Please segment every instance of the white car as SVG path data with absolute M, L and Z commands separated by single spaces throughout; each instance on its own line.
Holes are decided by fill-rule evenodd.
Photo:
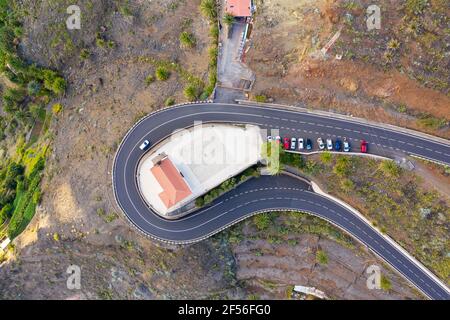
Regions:
M 302 138 L 298 138 L 298 148 L 299 150 L 303 150 L 304 148 L 304 139 Z
M 326 141 L 327 145 L 327 150 L 331 151 L 333 148 L 333 144 L 332 139 L 328 138 Z
M 291 150 L 295 150 L 296 148 L 296 144 L 297 140 L 294 136 L 292 139 L 291 137 L 291 147 L 290 145 Z
M 320 150 L 324 150 L 325 146 L 323 142 L 322 138 L 318 138 L 317 141 L 318 145 Z
M 139 148 L 143 151 L 147 149 L 149 147 L 150 143 L 148 140 L 145 140 L 140 146 Z
M 344 147 L 344 151 L 346 152 L 349 152 L 350 150 L 350 145 L 346 138 L 345 137 L 343 143 Z

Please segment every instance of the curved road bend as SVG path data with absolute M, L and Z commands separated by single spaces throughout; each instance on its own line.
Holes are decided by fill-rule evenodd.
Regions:
M 152 114 L 142 120 L 127 133 L 116 155 L 113 170 L 113 183 L 115 195 L 118 204 L 133 225 L 144 234 L 165 242 L 184 244 L 200 241 L 255 213 L 278 210 L 295 210 L 308 212 L 332 222 L 366 245 L 403 275 L 429 297 L 433 299 L 450 299 L 449 289 L 439 283 L 380 235 L 369 225 L 336 202 L 307 190 L 308 185 L 297 179 L 287 176 L 267 177 L 251 180 L 219 198 L 211 206 L 201 209 L 193 214 L 178 220 L 169 221 L 160 217 L 147 207 L 141 196 L 137 186 L 136 177 L 137 166 L 142 154 L 138 147 L 143 140 L 148 139 L 153 145 L 168 136 L 175 130 L 193 125 L 194 121 L 213 122 L 247 123 L 259 125 L 263 128 L 280 129 L 281 134 L 313 138 L 320 136 L 323 138 L 345 136 L 354 141 L 364 139 L 369 142 L 369 152 L 384 156 L 398 152 L 422 156 L 450 165 L 450 145 L 426 140 L 390 130 L 374 128 L 364 124 L 359 124 L 308 114 L 269 108 L 206 103 L 172 107 Z

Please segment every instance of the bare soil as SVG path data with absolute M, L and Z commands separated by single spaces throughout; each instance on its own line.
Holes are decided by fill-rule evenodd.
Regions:
M 366 28 L 365 9 L 372 3 L 368 1 L 321 0 L 317 1 L 271 0 L 257 1 L 257 12 L 249 51 L 245 61 L 257 75 L 253 95 L 262 95 L 281 103 L 331 110 L 379 121 L 408 127 L 450 138 L 450 98 L 448 94 L 449 73 L 448 69 L 449 57 L 445 53 L 446 49 L 445 22 L 450 16 L 441 1 L 433 1 L 423 14 L 415 19 L 433 22 L 434 28 L 425 24 L 417 36 L 404 30 L 405 10 L 394 1 L 381 1 L 377 3 L 382 9 L 382 29 L 370 32 Z M 342 26 L 342 35 L 324 58 L 317 53 Z M 400 43 L 398 49 L 387 49 L 392 39 Z M 384 57 L 386 52 L 393 56 L 388 63 Z M 424 45 L 428 38 L 432 38 L 432 47 Z M 336 59 L 336 55 L 343 55 L 341 60 Z
M 378 261 L 373 255 L 344 247 L 333 241 L 306 235 L 298 235 L 299 247 L 282 250 L 283 246 L 268 246 L 263 242 L 244 242 L 235 247 L 230 245 L 232 235 L 227 231 L 198 244 L 186 247 L 164 247 L 141 236 L 127 224 L 113 201 L 111 182 L 112 159 L 119 143 L 128 128 L 140 117 L 162 106 L 168 97 L 174 97 L 178 103 L 184 100 L 182 90 L 185 84 L 181 76 L 173 72 L 168 81 L 145 84 L 147 76 L 154 74 L 155 67 L 138 59 L 143 56 L 179 63 L 184 69 L 204 80 L 207 73 L 208 22 L 198 12 L 199 0 L 151 1 L 80 1 L 83 17 L 82 30 L 67 31 L 64 26 L 68 1 L 42 1 L 26 0 L 30 12 L 25 21 L 25 39 L 21 45 L 22 54 L 31 61 L 61 70 L 69 84 L 66 96 L 60 100 L 65 109 L 53 120 L 51 129 L 54 134 L 51 156 L 48 160 L 42 188 L 43 199 L 31 224 L 24 233 L 15 240 L 12 258 L 0 269 L 0 298 L 5 299 L 103 299 L 246 298 L 261 291 L 261 296 L 267 298 L 281 297 L 280 292 L 269 292 L 256 285 L 244 286 L 238 280 L 264 279 L 285 284 L 313 284 L 336 298 L 421 298 L 417 293 L 390 271 L 386 271 L 393 282 L 393 291 L 373 293 L 363 285 L 362 267 L 371 261 Z M 68 290 L 66 284 L 68 267 L 73 264 L 81 266 L 81 291 Z M 308 252 L 319 244 L 329 252 L 329 268 L 318 268 Z M 197 40 L 196 48 L 187 51 L 180 48 L 178 37 L 180 32 L 187 29 L 194 33 Z M 253 266 L 250 256 L 255 247 L 267 248 L 268 256 L 277 256 L 277 265 L 266 259 Z M 111 47 L 99 47 L 96 40 L 98 36 L 115 44 Z M 81 59 L 80 54 L 84 48 L 90 53 L 88 59 Z M 245 232 L 245 237 L 251 238 L 250 230 Z M 298 266 L 303 266 L 308 272 L 301 272 Z M 290 272 L 280 277 L 281 270 Z M 267 270 L 259 276 L 261 269 Z

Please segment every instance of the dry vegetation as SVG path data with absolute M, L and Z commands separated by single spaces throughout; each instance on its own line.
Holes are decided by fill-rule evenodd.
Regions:
M 329 292 L 330 296 L 341 298 L 418 298 L 418 294 L 393 272 L 386 268 L 384 272 L 393 284 L 393 290 L 374 292 L 365 287 L 362 272 L 368 264 L 378 260 L 355 244 L 351 239 L 325 223 L 301 214 L 263 216 L 245 222 L 204 242 L 188 247 L 164 248 L 140 236 L 125 223 L 112 199 L 111 174 L 112 157 L 124 133 L 138 118 L 162 106 L 184 101 L 207 90 L 211 82 L 211 56 L 215 51 L 214 37 L 217 30 L 211 27 L 210 20 L 199 15 L 200 0 L 143 1 L 131 0 L 83 0 L 78 3 L 82 10 L 82 29 L 69 31 L 65 28 L 66 8 L 72 2 L 24 0 L 24 33 L 18 47 L 24 59 L 60 71 L 68 82 L 67 90 L 52 110 L 55 115 L 48 130 L 52 142 L 42 185 L 42 201 L 30 226 L 15 242 L 8 255 L 10 259 L 0 270 L 0 297 L 4 299 L 30 298 L 51 299 L 90 299 L 255 298 L 289 298 L 285 287 L 307 283 Z M 71 263 L 82 266 L 82 291 L 75 292 L 66 289 L 66 269 Z M 278 70 L 279 65 L 268 65 L 255 70 Z M 281 57 L 284 50 L 295 50 L 287 41 L 287 47 L 275 54 Z M 272 96 L 270 89 L 259 83 L 259 90 L 265 90 Z M 316 260 L 318 246 L 324 253 L 319 255 L 319 266 Z M 276 222 L 265 228 L 267 218 Z M 281 291 L 274 287 L 273 280 L 281 285 Z M 276 71 L 266 84 L 278 77 Z M 46 106 L 49 112 L 54 101 Z M 279 34 L 287 36 L 288 29 Z
M 450 240 L 450 212 L 448 195 L 435 187 L 427 185 L 422 178 L 401 168 L 391 161 L 379 161 L 357 157 L 335 156 L 325 152 L 319 156 L 315 156 L 311 159 L 289 163 L 297 163 L 301 171 L 322 185 L 325 190 L 343 200 L 359 210 L 376 226 L 389 235 L 446 282 L 450 284 L 450 260 L 449 256 Z M 450 183 L 449 173 L 443 172 L 442 177 L 446 184 Z
M 322 0 L 318 1 L 256 0 L 257 10 L 250 49 L 245 60 L 258 77 L 252 94 L 284 103 L 338 111 L 375 120 L 409 127 L 450 138 L 449 122 L 450 118 L 448 34 L 449 10 L 446 2 L 441 0 L 411 0 L 400 2 L 384 0 L 376 3 L 381 7 L 382 29 L 368 31 L 366 25 L 366 8 L 373 3 L 365 0 Z M 342 34 L 325 58 L 321 58 L 317 53 L 341 26 Z M 335 59 L 335 55 L 342 55 L 342 60 Z

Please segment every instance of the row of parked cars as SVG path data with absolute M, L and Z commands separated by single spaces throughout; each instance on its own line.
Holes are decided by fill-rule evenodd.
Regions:
M 308 151 L 313 149 L 313 143 L 311 139 L 307 138 L 299 138 L 291 137 L 293 138 L 285 137 L 284 136 L 283 141 L 280 136 L 273 137 L 269 135 L 267 139 L 269 142 L 273 141 L 282 142 L 282 145 L 285 150 L 306 150 Z M 317 143 L 319 150 L 338 151 L 350 152 L 351 148 L 350 143 L 345 136 L 342 141 L 338 139 L 334 141 L 330 138 L 326 139 L 326 141 L 319 137 L 317 140 Z M 360 151 L 363 153 L 367 153 L 368 149 L 368 144 L 365 140 L 361 140 Z

